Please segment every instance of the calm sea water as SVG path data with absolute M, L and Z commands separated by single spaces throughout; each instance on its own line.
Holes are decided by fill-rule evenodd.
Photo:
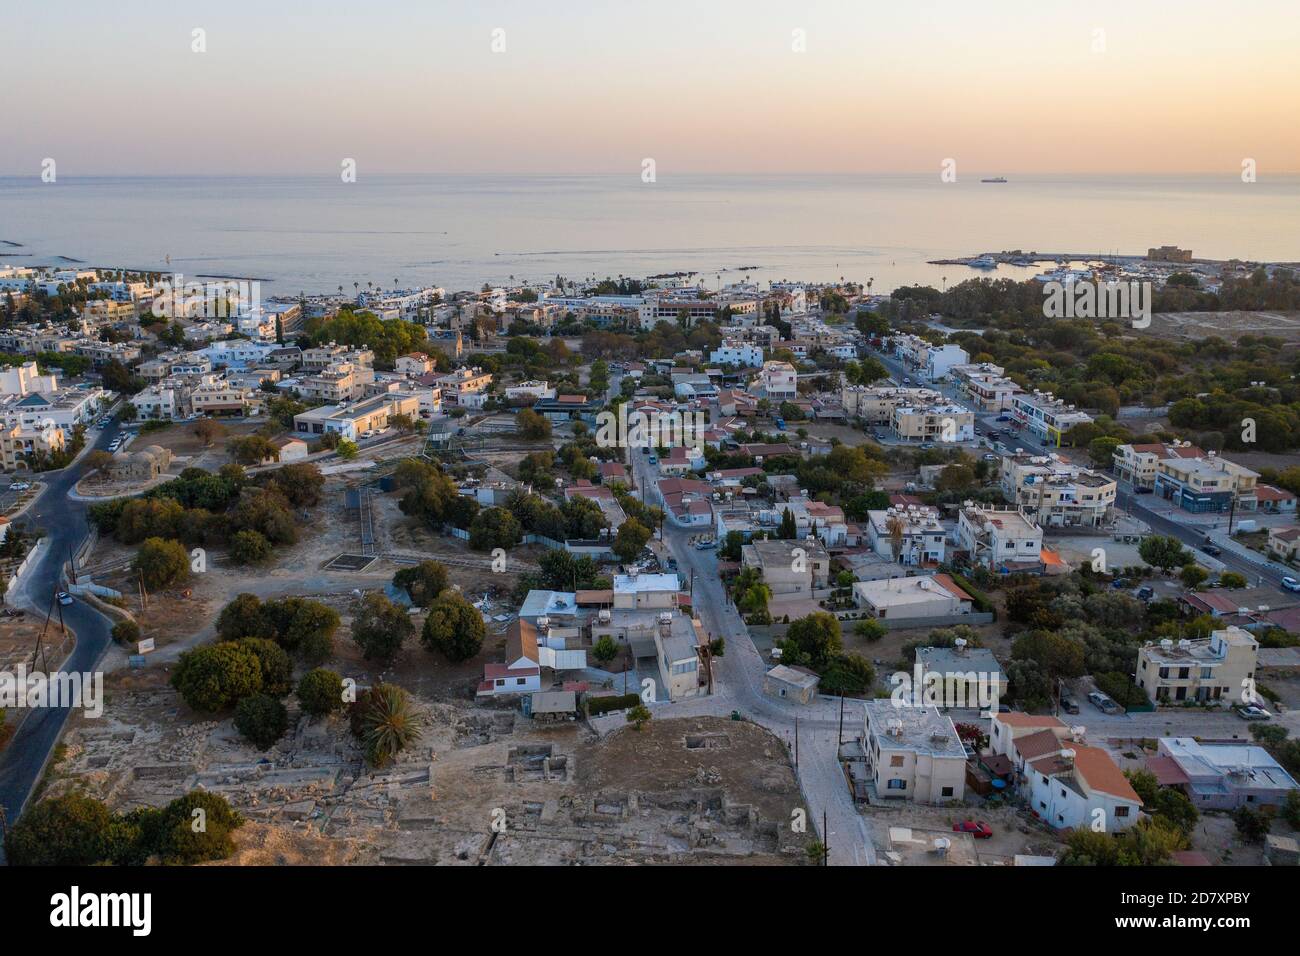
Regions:
M 0 241 L 0 264 L 44 264 L 75 260 L 94 265 L 262 279 L 264 296 L 329 291 L 341 286 L 439 284 L 455 290 L 518 279 L 697 272 L 711 285 L 742 279 L 874 280 L 874 292 L 920 281 L 939 286 L 982 273 L 960 266 L 931 266 L 925 260 L 1016 248 L 1047 253 L 1142 253 L 1151 245 L 1176 244 L 1204 257 L 1300 261 L 1300 178 L 1241 183 L 1238 178 L 1012 178 L 1008 184 L 983 184 L 975 177 L 944 185 L 936 176 L 663 176 L 655 183 L 614 176 L 524 178 L 432 176 L 362 176 L 355 184 L 324 177 L 62 178 L 50 185 L 33 178 L 0 178 Z M 999 274 L 1027 276 L 1039 270 L 1000 267 Z

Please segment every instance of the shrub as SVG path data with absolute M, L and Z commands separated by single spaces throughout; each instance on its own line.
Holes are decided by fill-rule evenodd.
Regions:
M 471 658 L 480 651 L 486 632 L 486 628 L 482 615 L 460 592 L 448 589 L 444 591 L 430 606 L 429 613 L 423 628 L 421 639 L 427 650 L 440 650 L 450 661 L 459 662 Z
M 304 675 L 298 683 L 297 694 L 303 711 L 313 716 L 322 716 L 343 708 L 343 681 L 339 674 L 323 668 L 317 668 Z
M 111 633 L 113 640 L 120 645 L 135 645 L 141 640 L 141 630 L 137 622 L 133 620 L 127 619 L 120 621 L 113 626 Z
M 618 651 L 616 643 L 610 635 L 603 635 L 594 645 L 592 651 L 592 655 L 594 659 L 603 665 L 608 664 L 617 655 Z
M 231 539 L 229 546 L 229 555 L 236 564 L 243 565 L 257 564 L 262 563 L 269 559 L 273 552 L 272 544 L 260 533 L 252 530 L 244 530 L 236 533 Z
M 123 851 L 122 843 L 128 836 L 119 819 L 115 818 L 104 803 L 78 792 L 69 792 L 59 797 L 41 801 L 27 811 L 10 829 L 6 843 L 6 850 L 10 864 L 18 866 L 85 866 L 117 860 Z
M 291 687 L 292 662 L 287 653 L 275 642 L 262 638 L 244 638 L 236 643 L 254 654 L 258 661 L 261 674 L 261 692 L 279 698 L 288 694 Z
M 398 651 L 407 637 L 414 633 L 414 628 L 405 609 L 395 605 L 381 593 L 371 593 L 364 597 L 352 625 L 353 639 L 362 650 L 365 659 L 390 660 Z
M 263 693 L 259 693 L 241 699 L 237 704 L 234 720 L 235 727 L 242 735 L 260 749 L 268 749 L 285 734 L 288 724 L 287 711 L 283 704 L 275 698 Z
M 149 537 L 140 545 L 134 564 L 135 570 L 141 574 L 146 587 L 153 589 L 169 587 L 188 580 L 190 573 L 190 559 L 188 553 L 180 541 Z
M 406 590 L 414 605 L 422 607 L 428 606 L 440 593 L 448 587 L 449 581 L 447 568 L 437 561 L 427 560 L 413 567 L 400 569 L 393 577 L 393 586 Z
M 352 705 L 351 720 L 352 732 L 362 741 L 368 763 L 373 767 L 382 768 L 391 762 L 399 752 L 413 743 L 419 737 L 419 718 L 411 704 L 409 697 L 403 689 L 394 685 L 381 683 L 363 693 L 356 703 Z

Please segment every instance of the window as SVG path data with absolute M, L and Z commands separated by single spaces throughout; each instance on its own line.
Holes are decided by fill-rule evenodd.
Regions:
M 892 790 L 906 790 L 906 781 L 902 779 L 892 779 L 887 782 L 887 789 Z
M 892 767 L 900 767 L 904 766 L 904 757 L 900 755 L 892 755 L 890 765 Z
M 1129 817 L 1129 806 L 1119 806 L 1115 808 L 1115 816 L 1119 818 Z
M 516 678 L 516 685 L 524 685 L 526 682 L 526 678 Z
M 949 797 L 953 796 L 954 791 L 954 787 L 948 786 L 950 787 L 943 787 L 941 790 L 941 795 L 945 797 Z

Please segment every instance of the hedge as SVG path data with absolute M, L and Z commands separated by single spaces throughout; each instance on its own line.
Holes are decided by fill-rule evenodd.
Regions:
M 640 702 L 640 696 L 635 693 L 613 696 L 591 697 L 587 699 L 587 711 L 589 716 L 594 716 L 614 711 L 630 708 Z
M 977 589 L 963 576 L 950 570 L 949 575 L 955 583 L 972 597 L 972 605 L 977 612 L 994 614 L 996 619 L 996 608 L 990 599 L 981 591 Z

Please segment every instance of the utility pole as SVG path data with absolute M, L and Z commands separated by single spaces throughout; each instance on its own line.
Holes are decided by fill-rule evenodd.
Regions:
M 827 821 L 827 813 L 824 809 L 823 814 L 823 828 L 822 833 L 823 855 L 823 866 L 829 866 L 829 837 Z
M 795 738 L 794 742 L 795 764 L 796 770 L 799 768 L 799 719 L 796 714 L 794 732 Z
M 842 735 L 845 700 L 843 695 L 841 695 L 840 702 L 839 723 L 837 735 L 837 758 L 839 755 L 839 748 L 843 743 Z

